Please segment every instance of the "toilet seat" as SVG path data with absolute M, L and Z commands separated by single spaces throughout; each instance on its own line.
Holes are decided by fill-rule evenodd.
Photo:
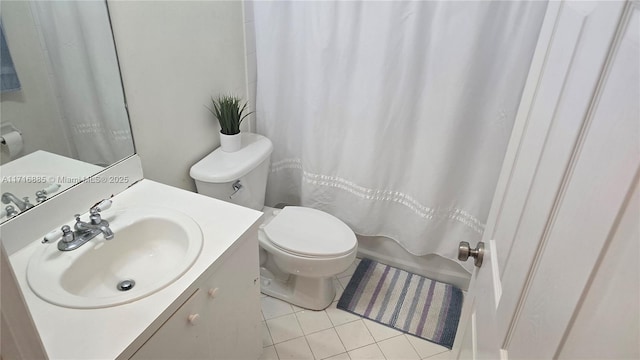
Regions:
M 278 213 L 263 229 L 265 235 L 273 245 L 283 251 L 299 256 L 314 258 L 338 257 L 352 252 L 357 247 L 357 241 L 354 233 L 348 226 L 335 217 L 322 211 L 310 208 L 293 206 L 287 206 Z

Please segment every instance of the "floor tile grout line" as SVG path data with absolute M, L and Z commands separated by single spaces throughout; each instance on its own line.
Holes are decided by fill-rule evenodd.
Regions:
M 273 338 L 271 334 L 271 331 L 268 326 L 265 319 L 264 324 L 264 326 L 267 330 L 268 335 L 271 340 L 271 345 L 267 345 L 267 346 L 271 346 L 275 345 Z M 265 346 L 262 347 L 265 348 Z
M 329 329 L 334 329 L 333 330 L 345 351 L 345 352 L 349 358 L 348 351 L 342 339 L 335 328 L 336 326 L 326 312 L 326 308 L 322 310 L 325 314 L 329 320 L 329 323 L 333 326 Z M 340 286 L 344 289 L 344 288 L 337 277 L 332 278 L 332 285 L 333 283 L 335 288 L 335 282 L 334 284 L 333 280 L 336 280 Z M 329 307 L 333 304 L 333 300 L 329 306 Z M 332 355 L 335 356 L 340 354 L 335 354 L 337 355 Z M 323 331 L 325 330 L 321 330 L 319 331 Z M 315 353 L 314 356 L 315 358 Z
M 314 360 L 316 357 L 312 350 L 308 340 L 305 334 L 304 333 L 304 329 L 303 331 L 302 326 L 298 318 L 295 314 L 295 311 L 293 314 L 300 329 L 303 334 L 304 339 L 307 346 Z
M 377 341 L 371 332 L 371 330 L 369 329 L 363 319 L 362 322 L 365 328 L 371 337 L 374 341 L 374 343 L 377 343 Z M 365 317 L 361 318 L 364 319 L 364 318 Z
M 340 324 L 336 325 L 333 326 L 336 327 L 350 323 L 360 320 L 361 319 L 357 319 L 353 320 L 350 320 Z M 331 319 L 330 320 L 331 322 Z
M 265 321 L 277 319 L 279 318 L 293 314 L 295 314 L 293 311 L 292 313 L 282 314 L 284 315 L 279 315 L 275 317 L 267 319 L 265 319 Z
M 379 323 L 369 318 L 367 318 L 363 316 L 360 317 L 362 318 L 365 325 L 365 326 L 372 336 L 376 342 L 386 341 L 387 340 L 395 337 L 400 336 L 407 333 L 403 332 L 394 327 L 390 326 L 388 326 L 385 324 Z M 372 323 L 384 326 L 388 328 L 396 331 L 400 333 L 389 337 L 378 341 L 373 335 L 373 334 L 366 321 L 363 320 L 367 320 Z
M 279 345 L 283 343 L 291 340 L 295 340 L 301 338 L 301 337 L 305 337 L 305 335 L 301 335 L 303 336 L 296 336 L 296 337 L 281 341 L 278 342 L 273 344 L 275 347 L 275 345 Z
M 293 315 L 297 322 L 299 327 L 302 332 L 302 334 L 301 336 L 297 336 L 293 338 L 281 341 L 277 343 L 277 344 L 280 344 L 287 341 L 297 339 L 305 336 L 301 326 L 296 316 L 295 317 L 295 313 L 292 313 L 284 315 L 277 317 L 279 318 L 291 315 Z M 275 345 L 276 343 L 273 339 L 273 336 L 272 339 L 273 345 Z M 267 323 L 267 327 L 269 331 L 271 331 L 269 328 L 268 324 Z M 277 318 L 272 318 L 274 319 L 269 319 L 272 320 Z
M 332 326 L 332 327 L 309 334 L 310 335 L 324 331 L 332 329 L 338 338 L 338 339 L 345 350 L 344 354 L 346 352 L 348 356 L 348 350 L 346 350 L 346 347 L 343 342 L 339 335 L 335 329 L 335 326 Z M 321 359 L 321 360 L 342 354 L 343 353 L 337 353 L 339 354 L 332 355 Z M 315 359 L 315 353 L 314 355 L 312 349 L 312 353 L 314 356 Z M 305 339 L 307 336 L 308 335 L 305 335 Z M 308 338 L 307 341 L 308 343 Z M 309 346 L 311 349 L 310 345 Z
M 419 341 L 423 341 L 428 342 L 437 346 L 439 346 L 443 347 L 443 346 L 433 342 L 431 342 L 425 339 L 420 337 L 413 334 L 406 333 L 402 333 L 407 337 L 407 340 L 421 360 L 427 359 L 446 352 L 451 350 L 445 348 L 445 350 L 439 352 L 423 358 L 419 353 L 415 345 L 409 340 L 409 336 L 416 338 Z
M 375 343 L 365 345 L 355 348 L 351 350 L 348 350 L 347 353 L 360 349 L 361 349 L 368 346 L 375 345 L 379 349 L 381 354 L 383 354 L 383 356 L 386 360 L 386 357 L 380 348 L 377 341 L 373 342 Z
M 451 351 L 450 349 L 446 349 L 446 350 L 436 353 L 424 358 L 421 358 L 422 360 L 432 358 L 436 356 L 444 353 L 447 352 Z
M 333 329 L 336 334 L 338 338 L 338 339 L 342 345 L 345 350 L 345 351 L 349 357 L 350 359 L 350 356 L 348 354 L 349 350 L 347 350 L 346 345 L 345 346 L 344 342 L 335 328 L 335 326 L 333 326 Z M 330 320 L 331 322 L 331 319 Z
M 324 312 L 327 317 L 327 318 L 332 326 L 331 327 L 315 331 L 308 333 L 309 334 L 304 333 L 304 329 L 302 329 L 302 326 L 300 322 L 300 319 L 295 315 L 299 323 L 304 334 L 304 336 L 311 335 L 322 331 L 327 330 L 334 327 L 328 315 L 325 310 L 321 310 L 321 312 Z M 297 314 L 296 312 L 295 314 Z
M 371 332 L 371 330 L 369 329 L 364 321 L 365 320 L 362 320 L 364 326 L 367 331 L 371 337 L 374 341 L 374 342 L 380 351 L 380 353 L 382 353 L 384 358 L 386 359 L 386 356 L 379 347 L 378 342 L 375 338 Z M 363 319 L 365 318 L 363 317 L 360 318 Z M 370 343 L 369 345 L 371 345 Z
M 275 345 L 274 343 L 273 348 L 274 346 L 274 350 L 276 353 L 277 358 L 278 356 L 278 360 L 280 360 L 280 353 L 279 355 L 278 350 L 276 346 Z
M 320 360 L 324 360 L 340 355 L 345 354 L 350 358 L 348 354 L 348 352 L 344 351 L 346 352 L 343 352 L 330 356 L 323 358 Z
M 312 350 L 308 340 L 306 336 L 304 336 L 305 342 L 306 343 L 308 348 L 311 353 L 313 359 L 316 360 L 317 360 L 315 355 Z
M 337 356 L 341 354 L 345 354 L 349 355 L 348 354 L 347 352 L 342 352 L 334 355 L 332 355 L 318 359 L 319 360 L 324 360 L 332 357 Z
M 407 340 L 412 348 L 413 348 L 414 352 L 417 354 L 420 359 L 424 359 L 420 355 L 416 347 L 409 339 L 407 336 Z

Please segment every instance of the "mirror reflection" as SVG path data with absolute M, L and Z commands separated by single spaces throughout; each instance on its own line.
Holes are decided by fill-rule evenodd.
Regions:
M 1 101 L 2 153 L 0 170 L 2 199 L 0 207 L 2 221 L 17 215 L 118 161 L 133 154 L 134 150 L 106 2 L 100 1 L 3 1 L 0 17 Z

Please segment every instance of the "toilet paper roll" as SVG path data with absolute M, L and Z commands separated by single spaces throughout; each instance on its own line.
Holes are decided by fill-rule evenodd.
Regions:
M 3 152 L 8 152 L 9 158 L 14 159 L 18 155 L 19 155 L 22 150 L 23 146 L 23 140 L 21 134 L 17 131 L 12 131 L 2 135 L 2 148 Z

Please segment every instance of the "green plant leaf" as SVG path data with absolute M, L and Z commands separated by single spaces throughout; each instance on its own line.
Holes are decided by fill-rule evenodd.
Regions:
M 208 108 L 209 110 L 219 122 L 222 134 L 233 135 L 240 132 L 240 123 L 253 112 L 244 113 L 247 109 L 247 102 L 241 105 L 241 100 L 237 97 L 230 95 L 221 95 L 216 98 L 211 97 L 212 104 L 212 108 Z

